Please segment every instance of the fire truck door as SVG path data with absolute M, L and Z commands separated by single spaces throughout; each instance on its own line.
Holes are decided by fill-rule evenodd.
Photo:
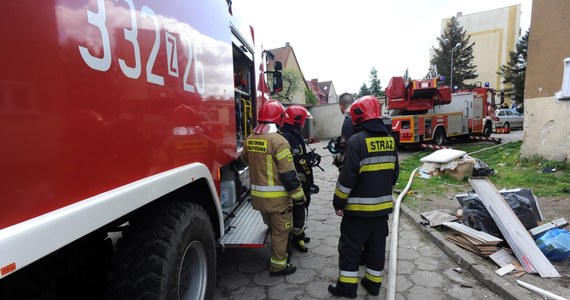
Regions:
M 471 105 L 472 102 L 467 99 L 465 99 L 464 102 L 464 108 L 462 124 L 462 133 L 468 132 L 469 120 L 472 116 L 472 112 Z

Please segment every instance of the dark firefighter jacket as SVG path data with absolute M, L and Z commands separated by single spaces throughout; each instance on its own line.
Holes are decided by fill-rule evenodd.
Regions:
M 308 164 L 308 159 L 306 146 L 302 135 L 299 129 L 289 124 L 284 124 L 281 130 L 284 136 L 290 144 L 296 171 L 300 180 L 304 186 L 306 197 L 308 192 L 308 185 L 313 184 L 313 177 L 312 168 Z
M 393 138 L 382 124 L 382 131 L 362 130 L 353 134 L 348 141 L 345 149 L 343 165 L 340 171 L 334 194 L 333 203 L 335 209 L 344 209 L 344 214 L 348 216 L 357 216 L 370 217 L 386 215 L 392 212 L 393 206 L 392 190 L 398 178 L 399 170 L 396 146 Z
M 245 150 L 242 154 L 242 159 L 249 165 L 252 202 L 253 208 L 261 212 L 268 213 L 280 212 L 286 207 L 291 205 L 291 200 L 296 201 L 304 201 L 304 193 L 294 167 L 293 158 L 287 141 L 281 134 L 274 132 L 275 133 L 253 134 L 246 139 L 245 146 Z

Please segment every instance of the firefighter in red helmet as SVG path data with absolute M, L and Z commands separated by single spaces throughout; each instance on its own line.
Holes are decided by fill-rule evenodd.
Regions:
M 281 130 L 284 136 L 290 144 L 294 162 L 297 173 L 302 185 L 306 200 L 305 204 L 294 203 L 293 208 L 293 228 L 291 240 L 293 247 L 299 251 L 304 253 L 308 252 L 308 249 L 305 244 L 311 240 L 306 236 L 304 231 L 305 227 L 305 221 L 310 200 L 310 186 L 313 185 L 313 172 L 309 160 L 308 155 L 303 136 L 301 132 L 307 119 L 312 117 L 306 108 L 300 105 L 291 105 L 286 110 L 287 116 L 284 121 L 285 123 Z
M 289 233 L 293 227 L 292 212 L 293 204 L 303 205 L 305 201 L 305 196 L 296 172 L 289 144 L 285 138 L 278 132 L 278 127 L 283 126 L 286 113 L 282 104 L 274 100 L 270 100 L 260 107 L 258 114 L 258 125 L 254 128 L 253 133 L 245 140 L 245 150 L 240 157 L 250 166 L 250 184 L 253 208 L 260 212 L 264 221 L 269 226 L 271 237 L 270 276 L 287 275 L 296 272 L 296 267 L 288 263 L 288 255 L 287 250 Z
M 334 295 L 355 298 L 357 289 L 359 265 L 362 248 L 365 244 L 365 259 L 366 271 L 364 277 L 360 281 L 369 294 L 378 295 L 382 282 L 385 259 L 386 238 L 388 234 L 388 217 L 393 209 L 393 187 L 396 183 L 399 174 L 398 159 L 394 140 L 385 126 L 380 115 L 380 106 L 378 100 L 372 96 L 364 96 L 353 103 L 350 109 L 351 119 L 354 126 L 354 133 L 346 144 L 343 166 L 340 170 L 333 198 L 333 204 L 336 214 L 342 217 L 340 230 L 341 234 L 339 241 L 339 276 L 336 283 L 330 284 L 328 290 Z

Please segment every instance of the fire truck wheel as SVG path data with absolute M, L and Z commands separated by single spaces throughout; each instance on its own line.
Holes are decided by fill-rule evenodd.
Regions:
M 490 137 L 492 133 L 493 129 L 492 131 L 492 125 L 489 123 L 487 123 L 484 128 L 484 129 L 483 133 L 485 137 Z
M 212 299 L 215 287 L 215 247 L 214 234 L 210 220 L 205 210 L 200 205 L 178 201 L 174 201 L 156 208 L 148 209 L 132 222 L 123 233 L 123 239 L 118 241 L 116 253 L 113 258 L 107 293 L 108 299 Z
M 445 131 L 441 128 L 437 128 L 434 134 L 433 139 L 433 143 L 436 145 L 443 145 L 445 142 Z

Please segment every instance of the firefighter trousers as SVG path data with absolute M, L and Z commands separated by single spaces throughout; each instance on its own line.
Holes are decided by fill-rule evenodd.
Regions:
M 269 213 L 261 213 L 264 222 L 269 228 L 271 235 L 271 247 L 270 272 L 275 272 L 283 270 L 287 265 L 287 260 L 288 256 L 287 252 L 289 233 L 292 229 L 292 207 L 288 206 L 283 210 L 279 212 Z
M 388 235 L 388 216 L 372 217 L 364 217 L 344 216 L 341 222 L 341 234 L 338 245 L 339 257 L 339 266 L 340 270 L 337 285 L 339 290 L 348 294 L 355 294 L 357 290 L 358 276 L 360 258 L 362 253 L 362 246 L 365 250 L 366 264 L 366 272 L 363 280 L 368 281 L 368 285 L 375 290 L 380 289 L 385 261 L 386 239 Z

